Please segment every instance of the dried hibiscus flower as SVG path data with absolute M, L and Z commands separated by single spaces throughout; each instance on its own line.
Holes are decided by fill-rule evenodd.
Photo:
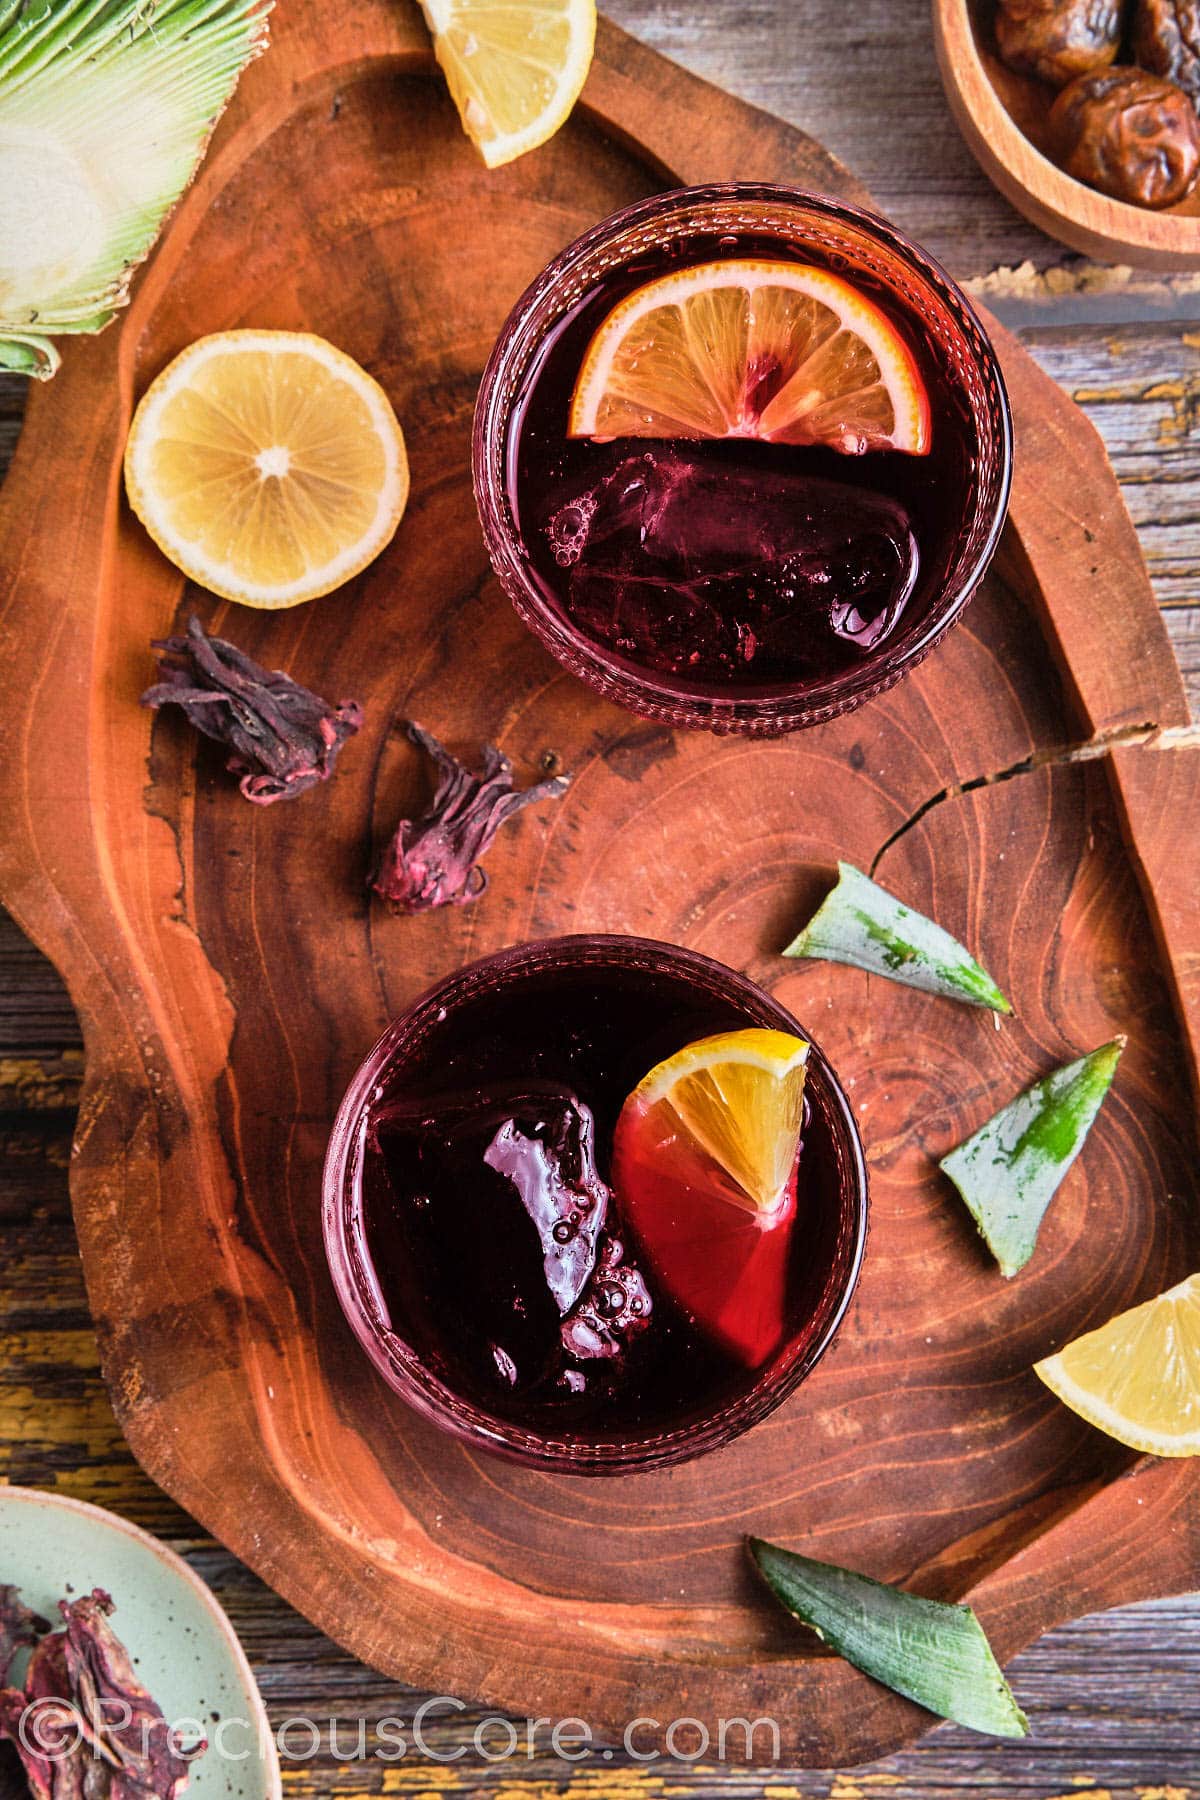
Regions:
M 99 1588 L 76 1601 L 58 1603 L 65 1628 L 38 1638 L 46 1623 L 20 1607 L 13 1589 L 0 1589 L 0 1629 L 7 1644 L 35 1642 L 23 1688 L 0 1689 L 0 1737 L 14 1741 L 35 1800 L 176 1800 L 187 1786 L 189 1765 L 207 1746 L 203 1740 L 185 1748 L 135 1673 L 129 1655 L 107 1621 L 114 1608 L 111 1597 Z M 10 1621 L 15 1618 L 22 1634 L 14 1640 Z
M 479 861 L 501 826 L 530 803 L 562 796 L 571 782 L 568 775 L 558 776 L 520 791 L 514 790 L 510 761 L 494 746 L 484 747 L 482 776 L 475 776 L 426 731 L 412 721 L 405 726 L 411 739 L 435 761 L 438 784 L 430 807 L 418 819 L 402 819 L 371 878 L 371 888 L 401 913 L 413 914 L 450 903 L 463 904 L 479 897 L 488 883 Z
M 195 615 L 189 621 L 186 636 L 154 641 L 161 680 L 141 697 L 146 706 L 179 705 L 194 728 L 231 748 L 227 771 L 241 776 L 240 790 L 250 801 L 264 805 L 296 796 L 328 777 L 344 741 L 360 729 L 364 715 L 357 702 L 343 701 L 335 708 L 282 672 L 266 670 L 226 640 L 207 636 Z
M 0 1584 L 0 1685 L 7 1681 L 10 1667 L 18 1649 L 35 1645 L 40 1637 L 50 1630 L 49 1622 L 35 1613 L 22 1602 L 17 1588 L 9 1584 Z

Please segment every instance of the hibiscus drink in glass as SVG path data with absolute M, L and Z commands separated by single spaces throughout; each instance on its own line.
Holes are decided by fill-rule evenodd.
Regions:
M 409 1401 L 450 1431 L 528 1462 L 587 1474 L 676 1461 L 728 1440 L 776 1405 L 814 1365 L 835 1331 L 855 1282 L 865 1234 L 866 1178 L 851 1112 L 828 1064 L 787 1013 L 745 979 L 703 957 L 643 939 L 565 938 L 501 953 L 448 979 L 395 1024 L 365 1063 L 341 1108 L 326 1166 L 325 1231 L 334 1281 L 350 1322 L 383 1376 Z
M 647 715 L 724 730 L 781 731 L 826 718 L 889 686 L 937 640 L 973 593 L 994 548 L 1007 505 L 1011 452 L 1007 402 L 994 353 L 968 303 L 940 269 L 888 225 L 852 208 L 783 188 L 739 185 L 667 193 L 608 220 L 559 256 L 513 310 L 484 376 L 476 418 L 474 479 L 491 560 L 520 614 L 564 664 L 605 693 Z

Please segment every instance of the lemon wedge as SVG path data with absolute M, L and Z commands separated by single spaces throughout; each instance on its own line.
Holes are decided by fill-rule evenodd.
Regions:
M 434 48 L 465 131 L 489 167 L 497 167 L 546 142 L 567 119 L 587 77 L 593 55 L 596 26 L 596 0 L 421 0 L 424 15 L 434 38 Z
M 782 1203 L 794 1168 L 801 1126 L 805 1069 L 810 1047 L 805 1040 L 783 1031 L 753 1028 L 700 1039 L 656 1066 L 639 1084 L 625 1105 L 634 1114 L 647 1114 L 660 1105 L 671 1109 L 687 1134 L 729 1175 L 750 1210 L 770 1212 Z
M 1034 1370 L 1059 1399 L 1093 1425 L 1137 1451 L 1164 1457 L 1200 1455 L 1200 1274 L 1195 1274 L 1158 1296 L 1118 1315 L 1105 1325 L 1069 1343 L 1058 1353 L 1036 1364 Z

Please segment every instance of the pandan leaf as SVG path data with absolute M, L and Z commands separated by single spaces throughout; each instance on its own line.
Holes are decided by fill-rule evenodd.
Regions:
M 978 1731 L 1005 1737 L 1027 1736 L 1029 1724 L 1018 1706 L 972 1609 L 921 1597 L 835 1565 L 808 1558 L 751 1537 L 749 1553 L 768 1586 L 785 1609 L 858 1669 L 937 1715 Z
M 838 862 L 839 881 L 808 924 L 784 951 L 785 956 L 842 962 L 909 986 L 1008 1014 L 1012 1008 L 989 975 L 954 938 L 934 922 L 901 902 L 852 865 Z
M 167 215 L 191 179 L 244 66 L 266 47 L 267 0 L 0 0 L 0 366 L 46 378 L 58 363 L 49 339 L 57 334 L 98 331 L 127 300 L 131 273 L 149 252 Z
M 1052 1198 L 1081 1149 L 1111 1082 L 1126 1039 L 1121 1037 L 1040 1080 L 997 1113 L 939 1164 L 961 1194 L 1005 1277 L 1011 1278 L 1028 1262 L 1035 1248 L 1040 1225 Z

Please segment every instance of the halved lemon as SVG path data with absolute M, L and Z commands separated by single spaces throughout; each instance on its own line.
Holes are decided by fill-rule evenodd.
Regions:
M 542 144 L 564 124 L 584 84 L 592 60 L 596 27 L 596 0 L 420 0 L 434 40 L 435 51 L 465 131 L 489 167 L 499 166 Z
M 710 1340 L 748 1367 L 758 1367 L 774 1353 L 786 1334 L 789 1253 L 797 1205 L 796 1176 L 808 1043 L 780 1030 L 749 1029 L 708 1038 L 690 1045 L 652 1070 L 625 1101 L 614 1135 L 612 1167 L 614 1189 L 622 1217 L 646 1257 L 653 1280 Z
M 165 554 L 189 577 L 226 598 L 260 608 L 288 607 L 332 591 L 366 566 L 392 538 L 408 500 L 409 474 L 403 434 L 385 392 L 353 359 L 315 335 L 279 331 L 237 330 L 201 338 L 178 356 L 152 383 L 135 412 L 125 452 L 125 480 L 131 506 Z
M 1062 1351 L 1034 1365 L 1036 1373 L 1066 1405 L 1104 1432 L 1138 1451 L 1168 1458 L 1200 1455 L 1200 1274 L 1195 1274 L 1160 1295 L 1115 1317 L 1107 1324 L 1066 1345 Z
M 753 438 L 785 444 L 819 444 L 849 453 L 888 448 L 921 455 L 930 449 L 930 414 L 927 393 L 914 357 L 894 325 L 876 305 L 846 280 L 816 266 L 733 259 L 681 269 L 638 288 L 615 307 L 592 338 L 572 396 L 569 435 L 597 438 Z

